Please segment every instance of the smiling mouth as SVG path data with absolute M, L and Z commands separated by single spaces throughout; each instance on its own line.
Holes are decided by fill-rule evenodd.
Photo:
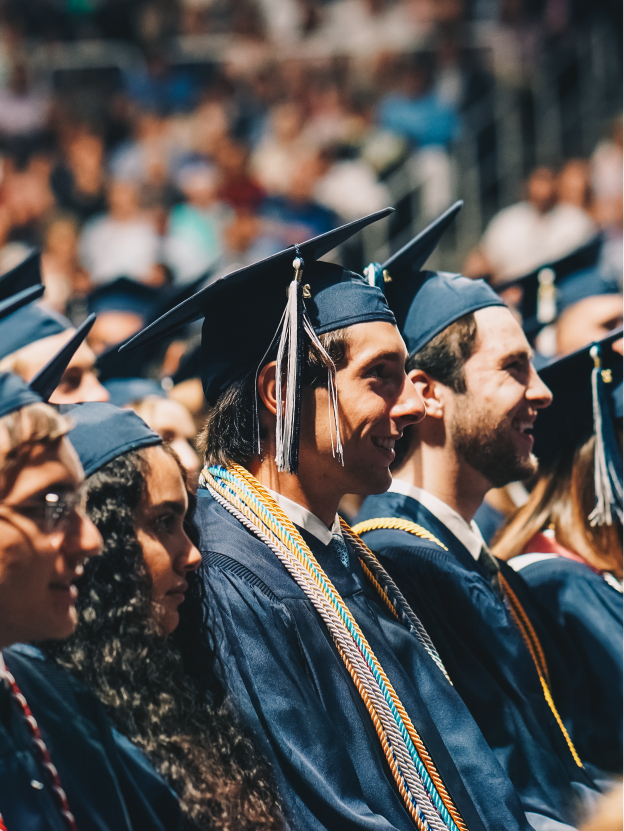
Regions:
M 519 420 L 512 422 L 512 428 L 518 432 L 526 436 L 530 436 L 532 433 L 534 422 L 529 420 L 525 421 Z
M 72 601 L 76 600 L 78 596 L 78 590 L 73 582 L 69 581 L 70 582 L 57 582 L 49 584 L 49 588 L 54 591 L 62 592 L 67 593 Z
M 383 449 L 390 451 L 394 451 L 396 439 L 388 437 L 372 437 L 372 441 L 374 445 Z

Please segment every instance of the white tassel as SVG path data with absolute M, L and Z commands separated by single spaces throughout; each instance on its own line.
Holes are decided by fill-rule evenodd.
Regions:
M 334 363 L 330 356 L 324 348 L 306 315 L 304 315 L 304 328 L 310 339 L 318 351 L 328 373 L 328 412 L 330 435 L 332 446 L 332 453 L 334 457 L 338 457 L 339 462 L 344 466 L 344 457 L 340 431 L 337 388 L 336 381 L 336 368 Z M 336 434 L 336 443 L 334 447 L 334 429 Z
M 298 389 L 298 349 L 299 345 L 298 316 L 299 293 L 302 292 L 301 284 L 295 279 L 290 283 L 288 299 L 278 350 L 276 370 L 276 393 L 277 413 L 276 436 L 276 462 L 279 471 L 296 472 L 297 454 L 294 442 L 296 428 Z M 286 376 L 285 407 L 282 395 L 283 380 L 282 370 L 285 355 L 287 355 Z
M 613 493 L 606 458 L 603 431 L 602 416 L 598 386 L 601 367 L 598 347 L 594 346 L 589 352 L 594 361 L 594 367 L 591 378 L 592 392 L 592 399 L 595 439 L 594 480 L 596 499 L 596 506 L 589 516 L 591 526 L 612 525 L 612 519 L 611 506 L 614 501 Z

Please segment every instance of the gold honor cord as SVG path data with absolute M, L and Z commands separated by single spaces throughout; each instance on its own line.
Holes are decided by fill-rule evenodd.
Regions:
M 566 743 L 577 766 L 583 768 L 583 764 L 557 709 L 551 692 L 549 676 L 545 654 L 536 632 L 527 614 L 515 593 L 504 576 L 499 570 L 499 581 L 508 603 L 513 620 L 519 630 L 536 668 L 545 699 L 562 733 Z M 444 550 L 448 550 L 437 538 L 425 529 L 413 522 L 397 518 L 377 518 L 364 521 L 354 526 L 353 531 L 359 535 L 376 530 L 400 530 L 439 544 Z
M 369 713 L 397 787 L 407 809 L 419 831 L 468 830 L 446 789 L 431 757 L 356 621 L 296 528 L 267 491 L 247 470 L 237 465 L 227 468 L 204 469 L 203 476 L 209 490 L 215 499 L 272 550 L 310 600 L 329 630 L 339 653 Z M 349 539 L 353 540 L 377 562 L 374 557 L 346 526 Z M 418 751 L 415 759 L 409 748 L 410 743 Z

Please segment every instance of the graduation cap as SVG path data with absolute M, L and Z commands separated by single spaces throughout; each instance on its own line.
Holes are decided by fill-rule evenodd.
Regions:
M 544 468 L 552 468 L 559 459 L 569 457 L 594 434 L 596 435 L 595 468 L 596 507 L 590 516 L 593 525 L 611 524 L 614 512 L 622 521 L 622 455 L 615 433 L 614 420 L 622 417 L 622 357 L 611 348 L 614 341 L 622 338 L 622 326 L 599 341 L 588 345 L 566 356 L 552 360 L 539 370 L 540 377 L 550 388 L 553 394 L 553 403 L 547 408 L 540 411 L 533 428 L 535 454 Z
M 36 285 L 17 293 L 5 299 L 0 301 L 0 321 L 24 306 L 40 298 L 43 294 L 45 289 L 43 285 Z
M 34 252 L 14 268 L 0 276 L 0 301 L 34 286 L 41 285 L 42 281 L 40 267 L 40 252 Z
M 31 404 L 38 403 L 42 400 L 20 377 L 10 372 L 2 372 L 0 375 L 0 418 Z
M 69 320 L 41 304 L 34 302 L 30 302 L 0 321 L 0 360 L 28 345 L 41 339 L 64 332 L 74 327 Z
M 59 383 L 74 354 L 86 337 L 95 319 L 95 315 L 91 315 L 76 331 L 70 339 L 32 380 L 28 383 L 13 373 L 0 373 L 0 417 L 33 403 L 47 402 Z
M 89 312 L 99 314 L 107 312 L 122 312 L 135 314 L 147 321 L 152 318 L 152 312 L 159 298 L 159 290 L 126 277 L 120 277 L 110 283 L 96 287 L 87 297 L 87 307 Z
M 558 260 L 544 264 L 528 274 L 496 286 L 496 292 L 501 293 L 513 286 L 522 287 L 522 297 L 518 309 L 523 321 L 523 328 L 530 339 L 535 337 L 544 326 L 554 321 L 564 309 L 585 298 L 593 295 L 619 293 L 619 288 L 616 282 L 602 276 L 597 265 L 603 243 L 602 237 L 598 236 L 575 251 Z
M 278 394 L 276 444 L 278 469 L 296 473 L 298 459 L 301 372 L 304 356 L 304 336 L 314 343 L 328 368 L 330 396 L 338 457 L 342 459 L 335 388 L 335 367 L 317 338 L 321 334 L 366 321 L 396 322 L 381 290 L 368 284 L 361 276 L 330 263 L 319 262 L 320 258 L 368 225 L 390 214 L 393 210 L 388 208 L 280 252 L 252 265 L 233 272 L 213 282 L 151 324 L 122 347 L 123 351 L 153 342 L 168 335 L 181 326 L 203 317 L 202 340 L 202 383 L 208 404 L 214 405 L 226 388 L 254 370 L 258 371 L 273 349 L 277 348 L 277 388 Z M 286 377 L 285 414 L 282 416 L 282 363 L 287 360 Z M 260 453 L 258 421 L 256 417 L 256 448 Z
M 62 376 L 74 355 L 87 336 L 95 321 L 97 315 L 91 314 L 78 328 L 68 341 L 44 367 L 36 374 L 30 382 L 30 387 L 41 396 L 44 401 L 48 401 L 50 397 L 58 385 Z
M 119 408 L 109 403 L 91 402 L 62 407 L 63 412 L 69 415 L 74 425 L 68 436 L 80 459 L 85 474 L 87 478 L 113 459 L 127 452 L 162 443 L 162 438 L 156 433 L 132 410 Z
M 99 355 L 95 364 L 99 380 L 109 393 L 109 399 L 112 404 L 121 407 L 150 395 L 155 395 L 166 398 L 166 394 L 159 382 L 147 377 L 147 368 L 154 358 L 154 350 L 150 347 L 143 347 L 131 352 L 119 353 L 119 343 Z
M 382 264 L 373 263 L 365 270 L 370 283 L 383 286 L 388 302 L 396 317 L 398 327 L 405 341 L 410 358 L 417 353 L 438 334 L 462 316 L 489 306 L 506 306 L 500 297 L 482 280 L 473 280 L 457 274 L 420 270 L 463 205 L 459 200 L 405 246 Z

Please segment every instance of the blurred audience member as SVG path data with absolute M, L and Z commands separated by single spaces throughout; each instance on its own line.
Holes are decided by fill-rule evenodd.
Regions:
M 335 213 L 314 200 L 315 189 L 319 179 L 320 169 L 318 156 L 314 154 L 299 158 L 292 172 L 288 189 L 284 196 L 268 196 L 261 207 L 261 216 L 270 229 L 270 234 L 283 240 L 283 248 L 327 232 L 339 226 L 340 222 Z
M 89 276 L 81 267 L 78 260 L 78 223 L 72 214 L 56 214 L 51 219 L 46 228 L 41 259 L 41 269 L 43 282 L 46 288 L 45 299 L 50 306 L 61 314 L 65 314 L 69 299 L 75 293 L 84 293 L 88 288 Z
M 406 138 L 417 148 L 449 145 L 457 135 L 459 128 L 458 116 L 454 109 L 439 99 L 433 89 L 433 75 L 431 61 L 423 59 L 403 63 L 399 68 L 397 82 L 393 90 L 381 99 L 378 109 L 378 121 L 382 127 Z
M 304 135 L 304 114 L 301 107 L 294 103 L 283 103 L 274 107 L 270 114 L 268 128 L 263 138 L 253 153 L 251 161 L 251 168 L 259 183 L 272 195 L 281 195 L 287 192 L 295 166 L 302 153 L 311 150 L 310 136 Z
M 387 187 L 378 181 L 374 171 L 364 160 L 356 158 L 341 158 L 339 149 L 330 147 L 321 152 L 319 159 L 319 169 L 320 175 L 314 191 L 314 196 L 317 202 L 336 213 L 342 222 L 354 221 L 363 215 L 372 213 L 391 205 L 392 198 Z
M 576 158 L 566 162 L 559 175 L 558 182 L 559 202 L 576 206 L 589 214 L 592 208 L 592 194 L 590 164 L 585 160 Z
M 16 147 L 19 140 L 31 139 L 43 131 L 46 126 L 50 107 L 49 96 L 41 89 L 36 88 L 32 82 L 25 62 L 17 61 L 14 65 L 7 85 L 4 89 L 0 89 L 0 136 Z
M 526 200 L 501 210 L 489 223 L 482 240 L 482 247 L 485 255 L 492 266 L 495 280 L 502 281 L 524 275 L 543 264 L 560 258 L 576 249 L 589 240 L 596 231 L 594 224 L 585 211 L 577 206 L 559 201 L 556 175 L 552 169 L 543 167 L 535 169 L 528 180 Z
M 146 56 L 145 66 L 127 72 L 125 80 L 125 90 L 130 100 L 143 109 L 166 114 L 172 114 L 189 110 L 197 99 L 197 85 L 191 73 L 178 69 L 172 70 L 163 50 L 157 48 L 149 50 Z
M 82 264 L 89 271 L 93 284 L 108 282 L 119 276 L 126 275 L 140 281 L 148 281 L 153 265 L 159 260 L 160 240 L 151 222 L 146 217 L 140 206 L 138 186 L 133 182 L 125 180 L 113 180 L 108 191 L 109 213 L 91 219 L 85 226 L 80 243 L 80 256 Z
M 36 246 L 39 242 L 40 222 L 54 206 L 54 198 L 49 185 L 49 161 L 44 154 L 30 156 L 27 162 L 18 165 L 12 160 L 6 160 L 3 166 L 4 175 L 0 200 L 0 244 L 7 242 L 22 242 L 29 246 Z
M 197 432 L 192 416 L 183 404 L 178 401 L 154 396 L 149 396 L 131 407 L 148 425 L 152 429 L 160 435 L 165 443 L 169 444 L 177 454 L 183 466 L 189 474 L 188 482 L 196 483 L 200 468 L 199 459 L 194 449 Z
M 179 173 L 177 183 L 187 201 L 174 207 L 169 216 L 164 251 L 167 262 L 173 271 L 176 284 L 183 284 L 194 280 L 216 263 L 223 251 L 223 235 L 224 227 L 231 218 L 232 211 L 218 199 L 218 173 L 214 166 L 204 162 L 196 162 L 185 165 Z
M 623 165 L 623 134 L 622 117 L 620 116 L 614 123 L 609 137 L 599 143 L 591 157 L 591 172 L 593 189 L 595 196 L 598 220 L 603 225 L 607 225 L 613 222 L 621 225 L 622 215 Z
M 131 180 L 141 183 L 161 186 L 167 181 L 172 163 L 177 151 L 169 134 L 167 120 L 156 111 L 141 111 L 136 118 L 132 138 L 120 144 L 113 152 L 110 159 L 110 170 L 113 178 Z
M 249 169 L 249 154 L 247 149 L 243 144 L 232 141 L 226 141 L 217 151 L 216 159 L 220 176 L 219 198 L 237 210 L 257 210 L 265 195 L 264 189 L 253 176 Z
M 69 140 L 64 158 L 53 171 L 51 177 L 51 186 L 58 206 L 62 209 L 73 212 L 82 223 L 106 209 L 104 161 L 104 143 L 100 136 L 81 130 Z

